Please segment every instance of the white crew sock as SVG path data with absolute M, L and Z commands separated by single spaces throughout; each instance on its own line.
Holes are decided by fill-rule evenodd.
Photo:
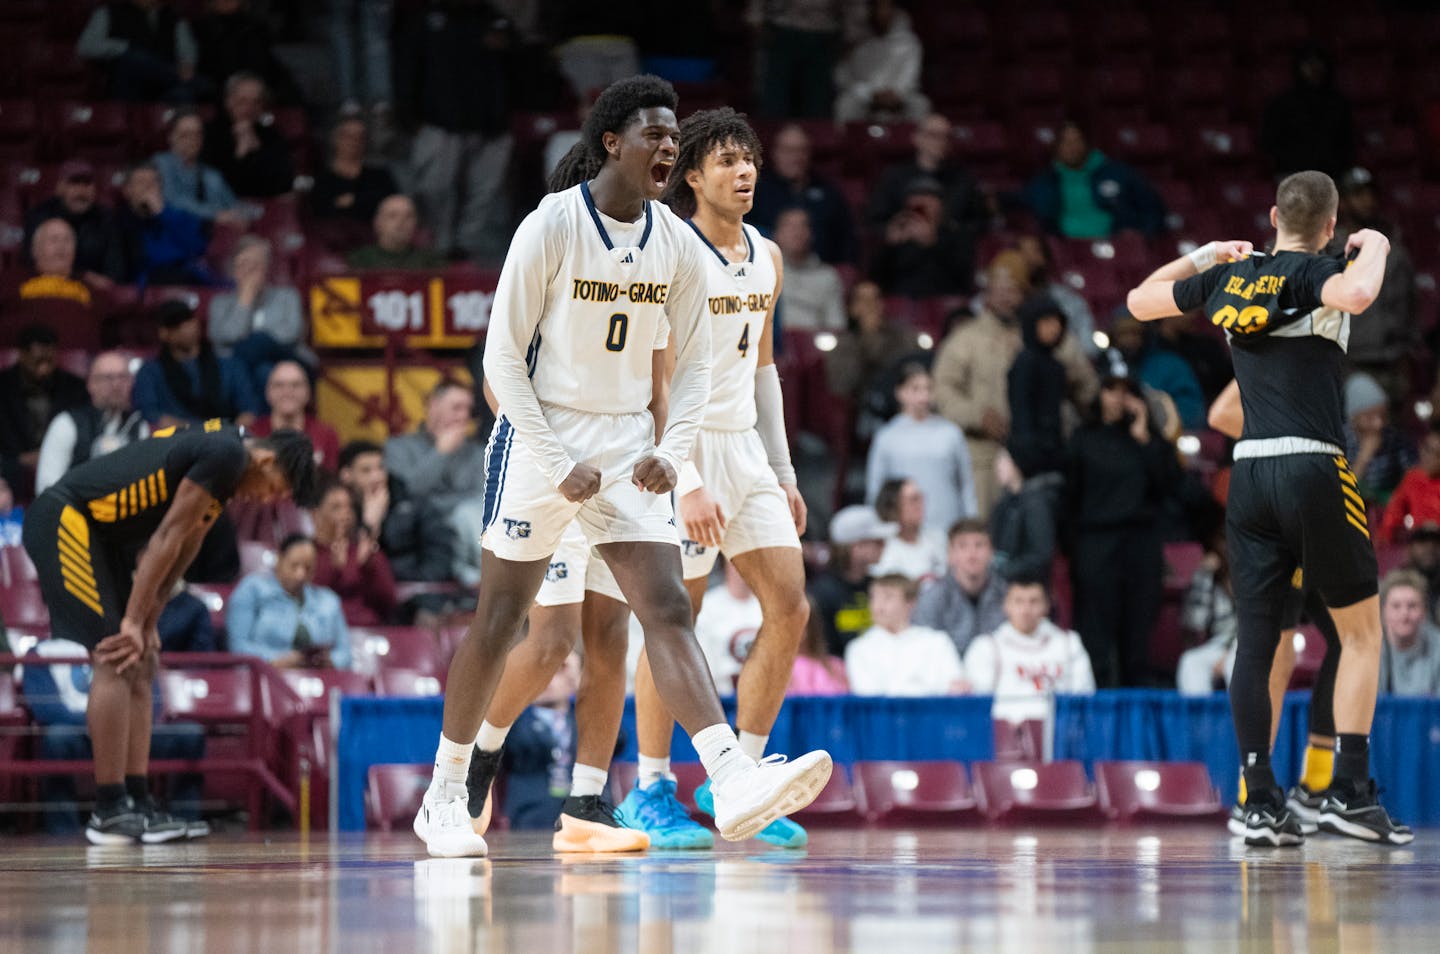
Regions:
M 731 778 L 755 765 L 755 761 L 747 756 L 742 750 L 733 729 L 728 724 L 720 723 L 703 729 L 692 737 L 692 742 L 714 786 L 722 786 Z
M 510 730 L 511 726 L 496 726 L 487 721 L 483 721 L 475 740 L 475 745 L 485 752 L 495 752 L 501 748 Z
M 641 754 L 639 758 L 637 783 L 640 788 L 647 789 L 656 782 L 664 778 L 675 780 L 670 770 L 670 760 L 668 756 L 661 758 L 653 758 Z
M 600 796 L 604 791 L 609 771 L 603 768 L 577 763 L 573 767 L 571 797 Z
M 759 762 L 764 758 L 765 749 L 768 743 L 769 735 L 760 735 L 741 730 L 738 735 L 739 744 L 742 751 L 754 761 Z
M 431 788 L 443 797 L 458 793 L 463 794 L 473 749 L 471 744 L 454 742 L 441 733 L 435 760 Z

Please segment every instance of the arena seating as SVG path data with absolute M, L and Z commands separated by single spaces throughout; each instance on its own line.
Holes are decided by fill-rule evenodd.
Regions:
M 1095 765 L 1096 786 L 1101 810 L 1111 819 L 1160 818 L 1185 819 L 1219 815 L 1225 808 L 1204 764 L 1196 762 L 1128 762 L 1101 761 Z
M 910 823 L 930 821 L 952 823 L 958 814 L 974 811 L 976 804 L 964 763 L 952 761 L 885 762 L 857 762 L 852 770 L 856 789 L 862 792 L 866 820 Z
M 991 821 L 1018 815 L 1028 818 L 1065 817 L 1093 814 L 1097 804 L 1095 788 L 1086 777 L 1084 766 L 1078 761 L 1063 760 L 1045 763 L 1035 762 L 980 762 L 972 766 L 978 808 Z

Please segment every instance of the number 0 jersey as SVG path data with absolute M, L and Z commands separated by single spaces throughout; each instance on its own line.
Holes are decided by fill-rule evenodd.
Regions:
M 1274 254 L 1255 253 L 1239 261 L 1216 266 L 1174 284 L 1175 305 L 1184 312 L 1203 307 L 1208 319 L 1227 333 L 1244 412 L 1243 439 L 1302 437 L 1345 448 L 1343 395 L 1350 316 L 1322 305 L 1320 292 L 1328 279 L 1342 272 L 1345 264 L 1338 258 L 1283 250 Z
M 752 226 L 741 225 L 749 254 L 744 259 L 731 264 L 691 221 L 690 223 L 707 259 L 705 313 L 711 322 L 712 353 L 710 398 L 703 421 L 704 428 L 719 430 L 748 430 L 756 425 L 755 382 L 760 341 L 774 296 L 777 276 L 769 246 Z

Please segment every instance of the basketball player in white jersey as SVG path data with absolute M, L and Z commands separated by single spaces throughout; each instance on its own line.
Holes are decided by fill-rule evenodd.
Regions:
M 742 115 L 724 108 L 695 113 L 681 124 L 681 147 L 665 197 L 677 214 L 685 216 L 705 250 L 708 269 L 707 315 L 712 324 L 711 394 L 691 457 L 682 470 L 676 493 L 683 532 L 684 577 L 697 616 L 717 554 L 724 553 L 758 597 L 764 621 L 737 683 L 737 723 L 741 747 L 752 759 L 763 759 L 767 739 L 781 706 L 809 614 L 799 536 L 805 529 L 806 509 L 789 455 L 780 383 L 773 359 L 773 310 L 784 280 L 780 249 L 742 221 L 752 206 L 761 150 L 759 140 Z M 647 831 L 655 848 L 708 848 L 714 844 L 710 830 L 694 822 L 677 802 L 669 762 L 673 721 L 657 691 L 644 653 L 636 674 L 636 715 L 641 769 L 636 787 L 619 808 L 624 824 Z M 803 827 L 781 817 L 756 837 L 780 847 L 803 847 L 808 839 Z M 700 809 L 714 814 L 709 785 L 695 793 Z
M 575 151 L 599 163 L 593 179 L 544 199 L 516 230 L 500 277 L 485 349 L 484 373 L 502 408 L 487 453 L 486 516 L 476 616 L 451 665 L 434 775 L 413 827 L 433 856 L 483 856 L 488 848 L 468 817 L 466 781 L 476 734 L 566 525 L 578 517 L 587 538 L 605 560 L 644 629 L 656 685 L 691 738 L 714 784 L 718 826 L 728 840 L 747 838 L 814 799 L 833 768 L 828 753 L 812 751 L 788 763 L 756 761 L 745 755 L 726 719 L 693 630 L 669 496 L 692 447 L 709 395 L 710 329 L 705 316 L 705 262 L 686 225 L 655 200 L 663 192 L 678 150 L 674 89 L 656 77 L 635 77 L 613 84 L 597 99 Z M 667 319 L 673 329 L 676 365 L 665 435 L 657 447 L 650 413 L 652 351 L 665 340 Z

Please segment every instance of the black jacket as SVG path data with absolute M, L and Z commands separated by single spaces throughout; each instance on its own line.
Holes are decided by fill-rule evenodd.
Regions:
M 1147 444 L 1139 444 L 1130 433 L 1128 420 L 1113 425 L 1093 424 L 1080 429 L 1070 440 L 1066 483 L 1068 503 L 1065 512 L 1072 516 L 1076 533 L 1154 526 L 1164 500 L 1178 481 L 1179 466 L 1174 448 L 1158 434 L 1153 434 Z
M 20 366 L 13 365 L 0 371 L 0 475 L 9 483 L 16 498 L 20 500 L 28 498 L 33 484 L 33 469 L 22 466 L 19 455 L 38 450 L 50 419 L 60 412 L 82 407 L 90 402 L 84 380 L 58 367 L 43 388 L 50 401 L 49 416 L 42 422 L 33 419 L 24 394 Z
M 1024 345 L 1012 364 L 1006 379 L 1011 417 L 1010 435 L 1006 448 L 1025 477 L 1064 470 L 1065 454 L 1062 412 L 1067 390 L 1065 366 L 1054 356 L 1054 346 L 1041 345 L 1036 336 L 1036 325 L 1043 316 L 1056 316 L 1060 321 L 1063 335 L 1065 324 L 1065 313 L 1048 296 L 1038 296 L 1025 302 L 1018 313 Z
M 424 500 L 414 500 L 404 488 L 403 482 L 392 477 L 390 483 L 391 506 L 381 526 L 380 544 L 397 580 L 409 582 L 441 582 L 453 579 L 452 569 L 453 551 L 453 530 L 446 513 Z
M 1058 509 L 1064 488 L 1063 476 L 1057 473 L 1046 473 L 1025 481 L 1018 492 L 1007 492 L 996 504 L 990 519 L 990 532 L 995 552 L 994 566 L 997 571 L 1006 581 L 1016 579 L 1049 581 L 1058 539 Z
M 53 196 L 32 208 L 25 217 L 25 233 L 22 248 L 26 264 L 33 265 L 30 249 L 32 236 L 40 224 L 52 218 L 61 218 L 75 230 L 77 240 L 75 266 L 76 273 L 94 272 L 117 282 L 125 281 L 127 268 L 120 231 L 114 213 L 96 204 L 80 216 L 68 211 L 58 196 Z
M 460 4 L 435 2 L 398 13 L 393 56 L 397 115 L 403 124 L 426 124 L 453 133 L 479 133 L 495 135 L 508 131 L 510 124 L 510 34 L 508 22 L 485 3 Z
M 219 171 L 236 195 L 243 198 L 269 198 L 291 191 L 295 174 L 288 146 L 283 137 L 273 126 L 256 124 L 260 147 L 239 160 L 235 155 L 235 143 L 232 120 L 223 111 L 206 125 L 201 161 Z

